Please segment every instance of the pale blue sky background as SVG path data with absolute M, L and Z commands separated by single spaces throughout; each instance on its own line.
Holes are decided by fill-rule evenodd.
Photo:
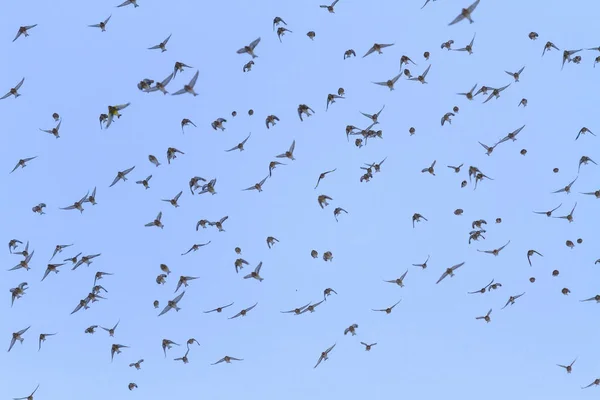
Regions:
M 3 374 L 0 398 L 25 397 L 40 383 L 36 398 L 179 398 L 190 395 L 217 399 L 286 397 L 290 399 L 432 397 L 560 399 L 594 398 L 599 388 L 579 389 L 600 376 L 597 330 L 598 304 L 578 302 L 599 292 L 598 199 L 577 193 L 599 189 L 597 165 L 583 166 L 571 194 L 549 194 L 575 179 L 580 156 L 600 159 L 597 137 L 587 135 L 573 141 L 582 126 L 600 134 L 595 97 L 600 71 L 592 65 L 599 52 L 583 51 L 581 65 L 567 64 L 561 73 L 561 52 L 553 51 L 540 58 L 545 41 L 552 40 L 561 50 L 599 46 L 595 28 L 598 5 L 591 1 L 531 3 L 482 1 L 473 15 L 475 22 L 446 26 L 470 1 L 432 1 L 421 11 L 422 0 L 406 2 L 340 0 L 333 15 L 319 8 L 320 1 L 211 2 L 139 0 L 140 7 L 114 8 L 119 2 L 10 2 L 0 16 L 3 63 L 0 85 L 3 94 L 25 77 L 21 98 L 0 101 L 2 124 L 2 244 L 16 237 L 35 250 L 30 271 L 2 272 L 3 306 L 0 335 L 7 349 L 13 332 L 31 325 L 23 343 L 0 355 Z M 175 60 L 194 66 L 175 78 L 166 90 L 177 91 L 199 70 L 197 97 L 142 93 L 135 86 L 143 77 L 161 81 L 172 71 Z M 59 256 L 102 253 L 91 266 L 71 271 L 68 265 L 39 283 L 55 245 L 76 243 Z M 345 125 L 369 126 L 359 111 L 374 113 L 386 104 L 379 121 L 384 136 L 359 149 L 345 140 Z M 515 71 L 526 65 L 520 83 L 514 83 L 497 99 L 482 105 L 482 95 L 470 102 L 455 93 L 468 91 L 475 83 L 499 87 L 513 81 L 504 71 Z M 431 63 L 427 86 L 401 79 L 393 92 L 371 83 L 395 76 L 403 53 L 419 64 L 408 68 L 417 76 Z M 159 317 L 151 302 L 171 300 L 179 275 L 196 276 L 180 304 L 182 310 Z M 68 314 L 89 291 L 96 271 L 115 273 L 101 282 L 110 293 L 87 311 Z M 240 191 L 266 176 L 269 163 L 296 139 L 295 160 L 277 168 L 261 193 Z M 236 245 L 253 267 L 262 260 L 264 283 L 245 280 L 233 270 Z M 193 175 L 217 179 L 217 195 L 191 196 L 187 184 Z M 98 117 L 110 104 L 132 103 L 107 131 L 99 129 Z M 279 313 L 321 298 L 328 286 L 338 291 L 313 313 L 296 316 Z M 491 144 L 526 123 L 516 142 L 502 143 L 490 158 L 476 141 Z M 86 204 L 84 213 L 61 210 L 97 186 L 97 206 Z M 496 180 L 460 189 L 471 164 Z M 487 219 L 487 240 L 467 245 L 472 220 Z M 361 165 L 388 158 L 370 183 L 359 183 Z M 253 71 L 241 73 L 250 56 L 235 51 L 260 36 Z M 566 215 L 577 200 L 573 223 L 534 214 L 564 203 L 555 215 Z M 198 219 L 217 220 L 226 215 L 225 231 L 194 229 Z M 467 45 L 476 31 L 473 55 L 439 49 L 441 43 L 453 38 L 455 49 Z M 191 350 L 188 366 L 172 360 L 185 352 L 185 341 L 194 336 L 202 345 Z M 11 308 L 9 288 L 29 281 L 28 293 Z M 120 319 L 114 340 L 104 331 L 85 336 L 84 329 L 93 324 L 111 327 Z M 279 43 L 271 21 L 282 16 L 291 32 Z M 495 278 L 504 287 L 484 295 L 467 295 Z M 434 285 L 445 268 L 466 261 L 455 277 Z M 63 116 L 59 140 L 39 130 L 54 128 L 53 111 Z M 325 111 L 326 96 L 343 86 L 347 95 Z M 162 262 L 173 271 L 166 286 L 154 283 Z M 361 58 L 373 43 L 397 43 L 380 54 Z M 19 26 L 38 23 L 29 36 L 11 43 Z M 295 110 L 302 102 L 317 112 L 301 123 Z M 333 251 L 333 263 L 310 258 L 310 250 Z M 136 165 L 128 180 L 109 187 L 117 172 Z M 456 105 L 461 108 L 450 124 L 440 127 L 440 117 Z M 167 166 L 165 152 L 170 145 L 186 153 Z M 182 344 L 164 358 L 161 347 L 163 337 Z M 8 270 L 21 259 L 4 249 L 1 262 Z M 164 230 L 143 227 L 163 210 Z M 19 159 L 38 155 L 27 168 L 8 173 Z M 313 369 L 321 351 L 336 343 L 328 361 Z M 243 363 L 209 365 L 225 355 L 243 358 Z M 112 342 L 131 346 L 109 362 Z M 220 116 L 227 119 L 225 132 L 211 130 L 210 123 Z M 384 282 L 408 271 L 404 289 Z M 171 34 L 167 52 L 146 50 Z M 475 251 L 496 249 L 510 239 L 512 243 L 497 257 Z M 224 153 L 251 133 L 244 152 Z M 545 256 L 527 265 L 526 250 L 535 248 Z M 87 27 L 113 14 L 105 32 Z M 177 209 L 159 200 L 171 197 L 184 190 Z M 179 256 L 194 243 L 213 243 L 185 257 Z M 417 211 L 430 220 L 411 228 L 411 216 Z M 371 311 L 401 300 L 391 315 Z M 525 292 L 515 305 L 500 311 L 509 296 Z M 571 376 L 555 365 L 568 363 L 579 356 Z M 282 120 L 268 131 L 263 122 L 272 113 Z M 180 119 L 189 117 L 198 127 L 181 132 Z M 334 198 L 324 211 L 316 200 L 320 193 Z M 246 318 L 226 319 L 258 301 Z M 45 201 L 47 215 L 32 214 L 30 207 Z M 38 334 L 59 332 L 47 340 L 38 354 Z M 223 314 L 201 312 L 235 301 Z M 436 159 L 436 177 L 419 172 Z M 349 211 L 336 223 L 332 211 L 337 205 Z M 358 323 L 357 337 L 343 336 L 345 327 Z M 134 183 L 153 173 L 149 191 Z M 320 172 L 338 168 L 313 190 Z M 147 161 L 148 153 L 158 156 L 163 165 L 157 169 Z M 493 308 L 490 325 L 474 319 Z M 269 251 L 264 239 L 271 235 L 281 240 Z M 142 357 L 146 360 L 139 372 L 127 365 Z M 344 50 L 354 48 L 358 57 L 343 61 Z M 411 266 L 432 255 L 426 270 Z M 571 251 L 564 240 L 584 239 Z M 359 341 L 379 343 L 367 353 Z M 465 164 L 459 175 L 444 166 Z M 526 109 L 516 107 L 523 96 L 530 101 Z M 541 35 L 536 42 L 526 36 L 532 29 Z M 140 388 L 129 393 L 127 383 L 136 382 Z M 310 29 L 317 33 L 314 42 L 305 35 Z M 563 297 L 561 288 L 568 287 L 573 294 Z M 430 50 L 429 63 L 421 55 Z

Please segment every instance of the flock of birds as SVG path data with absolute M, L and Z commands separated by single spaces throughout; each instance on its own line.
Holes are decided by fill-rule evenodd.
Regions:
M 88 253 L 78 250 L 75 242 L 57 244 L 45 263 L 45 256 L 26 238 L 9 238 L 8 250 L 17 260 L 6 279 L 20 281 L 10 287 L 11 307 L 17 308 L 26 296 L 37 271 L 40 280 L 60 279 L 59 272 L 101 262 L 102 253 Z M 201 70 L 197 69 L 189 79 L 183 76 L 194 67 L 178 60 L 163 80 L 144 78 L 137 83 L 138 90 L 145 93 L 161 92 L 165 95 L 203 95 L 196 85 Z M 134 165 L 117 171 L 112 182 L 96 186 L 82 196 L 58 208 L 65 211 L 72 210 L 81 213 L 89 206 L 103 207 L 96 197 L 116 185 L 127 184 L 131 176 L 138 176 L 132 180 L 146 190 L 151 188 L 153 175 Z M 383 138 L 383 130 L 377 129 L 386 109 L 384 105 L 375 113 L 360 112 L 370 122 L 363 128 L 348 124 L 345 131 L 348 142 L 352 136 L 354 146 L 361 148 L 370 142 Z M 118 273 L 103 268 L 95 273 L 89 292 L 72 306 L 71 314 L 84 312 L 107 300 L 102 282 L 118 278 Z M 188 308 L 185 295 L 198 276 L 180 275 L 171 299 L 152 301 L 158 317 Z M 469 102 L 483 97 L 482 103 L 500 99 L 503 92 L 518 83 L 527 70 L 525 65 L 514 71 L 505 71 L 513 80 L 504 86 L 494 87 L 475 84 L 469 91 L 457 93 Z M 280 150 L 256 182 L 239 190 L 261 192 L 268 189 L 269 181 L 279 167 L 295 162 L 296 140 L 292 140 L 289 148 Z M 372 83 L 393 90 L 400 79 L 426 84 L 431 64 L 415 73 L 407 67 L 418 65 L 409 56 L 401 55 L 399 73 L 389 79 Z M 460 188 L 472 186 L 475 191 L 483 182 L 495 180 L 473 165 L 466 167 L 461 164 L 442 166 L 457 174 L 467 170 L 469 175 L 459 181 Z M 126 117 L 130 102 L 108 106 L 99 116 L 100 129 L 118 129 L 118 120 Z M 600 48 L 561 49 L 548 40 L 542 47 L 542 56 L 549 52 L 562 51 L 561 70 L 567 63 L 581 64 L 583 51 L 600 52 Z M 189 179 L 189 196 L 218 195 L 218 178 L 194 176 Z M 247 268 L 251 270 L 242 278 L 263 283 L 262 260 L 252 264 L 245 260 L 241 247 L 235 247 L 235 273 Z M 281 312 L 294 315 L 317 312 L 333 294 L 343 299 L 332 286 L 322 289 L 322 298 Z M 493 279 L 489 283 L 468 294 L 483 294 L 500 289 L 511 291 L 500 309 L 515 306 L 527 292 L 514 292 Z M 259 37 L 236 50 L 239 55 L 251 57 L 242 67 L 243 73 L 249 73 L 260 58 L 257 54 L 261 41 Z M 500 146 L 515 142 L 526 129 L 526 124 L 511 131 L 492 144 L 479 143 L 489 157 Z M 17 342 L 25 345 L 32 340 L 32 325 L 22 327 L 14 327 L 7 352 L 20 351 Z M 556 215 L 563 203 L 549 210 L 535 210 L 536 214 L 562 219 L 570 223 L 575 220 L 578 200 L 574 199 L 562 214 Z M 329 208 L 335 220 L 341 223 L 348 211 L 340 206 L 329 206 L 335 200 L 327 194 L 315 194 L 320 209 Z M 469 244 L 486 239 L 488 221 L 477 218 L 464 238 Z M 381 172 L 386 158 L 361 166 L 360 183 L 368 182 Z M 480 1 L 461 9 L 449 25 L 468 22 L 473 25 Z M 33 24 L 19 27 L 13 41 L 35 40 L 36 33 L 43 34 L 44 27 Z M 9 173 L 35 173 L 36 154 L 18 160 Z M 0 99 L 29 97 L 26 78 L 22 77 Z M 215 220 L 201 219 L 196 222 L 195 230 L 214 228 L 219 232 L 227 232 L 224 228 L 229 216 Z M 461 273 L 465 262 L 461 261 L 443 268 L 435 284 L 440 284 Z M 293 34 L 282 17 L 274 17 L 273 28 L 279 41 L 284 42 L 284 35 Z M 314 368 L 335 355 L 336 342 L 316 352 Z M 38 332 L 37 350 L 52 344 L 55 335 L 60 335 L 60 326 L 55 332 Z M 442 43 L 440 49 L 473 53 L 476 35 L 465 47 L 455 48 L 453 39 Z M 110 361 L 118 361 L 130 346 L 115 341 L 110 348 Z M 166 264 L 160 264 L 155 281 L 159 285 L 167 285 L 172 271 Z M 39 130 L 60 139 L 62 118 L 58 113 L 53 113 L 54 127 Z M 99 327 L 113 338 L 121 320 L 112 326 L 91 325 L 81 331 L 93 335 Z M 237 308 L 228 318 L 247 317 L 260 303 L 254 302 Z M 193 336 L 185 344 L 185 351 L 173 360 L 188 364 L 190 351 L 199 343 Z M 374 43 L 362 57 L 381 54 L 396 43 Z M 298 104 L 297 116 L 301 122 L 317 113 L 308 104 Z M 551 193 L 570 195 L 574 185 L 580 183 L 578 175 Z M 146 221 L 145 228 L 164 229 L 162 211 Z M 326 95 L 326 111 L 346 95 L 342 87 L 337 92 Z M 574 135 L 573 140 L 587 140 L 596 135 L 590 128 L 583 126 Z M 331 250 L 320 252 L 314 249 L 309 252 L 312 258 L 332 262 L 334 256 Z M 174 147 L 168 147 L 165 157 L 168 165 L 186 153 Z M 41 215 L 58 212 L 43 202 L 32 206 L 32 212 Z M 540 250 L 530 248 L 523 256 L 531 267 L 537 257 L 545 257 Z M 180 348 L 182 344 L 164 337 L 161 347 L 165 358 L 174 346 Z M 213 241 L 195 243 L 181 251 L 181 256 L 185 256 L 198 251 Z M 452 117 L 459 115 L 459 107 L 455 106 L 441 117 L 441 126 L 452 123 Z M 159 200 L 175 208 L 180 208 L 179 201 L 185 190 L 181 190 L 172 197 Z M 412 228 L 419 229 L 419 224 L 429 222 L 428 216 L 415 212 L 412 216 Z M 245 361 L 241 356 L 224 355 L 211 365 Z M 220 117 L 210 123 L 213 130 L 225 131 L 228 119 Z M 496 257 L 511 244 L 510 240 L 500 247 L 478 251 Z M 207 313 L 227 313 L 235 303 L 231 302 L 202 312 Z M 578 163 L 578 174 L 583 166 L 598 165 L 589 155 L 582 155 Z M 265 129 L 273 129 L 281 119 L 272 114 L 265 117 Z M 242 141 L 225 152 L 243 151 L 253 134 L 248 134 Z M 315 190 L 338 168 L 323 171 L 316 179 Z M 437 159 L 420 169 L 422 173 L 436 176 Z M 151 153 L 147 158 L 154 168 L 165 167 L 160 156 Z M 105 31 L 110 29 L 111 15 L 100 22 L 89 26 Z M 147 49 L 166 52 L 171 34 L 161 42 Z M 397 278 L 384 281 L 403 288 L 407 270 Z M 401 301 L 372 311 L 390 315 Z M 600 189 L 585 191 L 583 183 L 577 192 L 600 199 Z M 344 4 L 336 0 L 332 3 L 319 6 L 332 13 Z M 343 331 L 344 335 L 356 336 L 359 325 L 353 322 Z M 488 323 L 492 321 L 493 308 L 474 319 Z M 191 119 L 185 118 L 181 120 L 182 133 L 188 127 L 198 127 Z M 279 239 L 269 235 L 265 240 L 269 249 L 277 246 Z M 600 294 L 591 294 L 580 301 L 600 303 Z M 136 0 L 127 0 L 116 7 L 141 7 Z M 568 364 L 558 363 L 568 374 L 572 372 L 576 359 Z M 580 239 L 566 240 L 565 245 L 571 249 L 584 241 Z M 359 341 L 366 351 L 371 351 L 378 343 Z M 355 49 L 349 49 L 342 55 L 344 60 L 356 57 Z M 27 395 L 15 400 L 31 400 L 38 390 L 40 384 Z M 144 358 L 127 364 L 140 371 Z M 423 262 L 411 265 L 424 269 L 428 268 L 429 255 Z M 130 391 L 139 388 L 133 379 L 126 385 Z M 600 386 L 600 377 L 583 387 Z M 533 42 L 539 38 L 538 33 L 532 31 L 528 36 Z M 529 101 L 523 97 L 517 107 L 527 107 Z M 313 41 L 316 37 L 314 30 L 305 34 Z M 431 55 L 427 50 L 422 57 L 426 62 Z M 571 294 L 570 288 L 561 289 L 563 295 Z M 459 208 L 453 213 L 459 217 L 464 211 Z M 593 66 L 600 62 L 600 56 L 595 56 Z M 410 127 L 409 134 L 414 135 L 417 129 Z M 502 218 L 488 223 L 502 224 Z M 551 276 L 558 276 L 560 272 L 556 268 Z M 519 153 L 525 157 L 527 150 L 523 148 Z M 40 266 L 46 264 L 43 273 Z

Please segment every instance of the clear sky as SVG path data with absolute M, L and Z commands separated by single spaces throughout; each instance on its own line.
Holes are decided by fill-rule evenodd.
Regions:
M 600 161 L 599 138 L 587 134 L 574 141 L 582 126 L 600 135 L 596 99 L 600 70 L 592 65 L 599 52 L 582 50 L 582 64 L 567 63 L 561 72 L 562 50 L 598 47 L 594 1 L 530 3 L 482 1 L 472 15 L 475 22 L 447 26 L 469 1 L 408 2 L 340 0 L 332 15 L 316 1 L 207 2 L 139 0 L 139 7 L 116 8 L 119 2 L 9 2 L 0 16 L 3 65 L 0 81 L 1 96 L 25 77 L 20 97 L 1 100 L 2 130 L 2 240 L 30 241 L 31 269 L 2 272 L 3 302 L 0 335 L 7 349 L 13 332 L 32 325 L 10 352 L 0 352 L 3 374 L 0 398 L 26 397 L 40 383 L 35 399 L 178 398 L 191 395 L 214 399 L 247 398 L 253 399 L 404 398 L 572 399 L 595 398 L 600 388 L 579 389 L 600 376 L 597 317 L 600 304 L 579 301 L 598 294 L 600 199 L 579 194 L 599 189 L 599 166 L 590 163 L 577 170 L 581 155 Z M 192 66 L 176 76 L 166 90 L 176 92 L 199 70 L 195 96 L 140 92 L 135 85 L 144 78 L 163 80 L 178 60 Z M 359 113 L 376 113 L 385 104 L 378 126 L 384 136 L 359 149 L 345 137 L 346 124 L 365 129 L 370 121 Z M 68 263 L 40 282 L 56 244 L 72 244 L 53 260 L 101 252 L 91 265 L 72 270 Z M 418 75 L 431 65 L 426 85 L 400 78 L 394 91 L 372 83 L 396 76 L 402 54 L 412 58 L 411 74 Z M 96 271 L 114 273 L 99 282 L 109 291 L 88 310 L 70 313 L 91 288 Z M 283 160 L 261 191 L 241 191 L 266 177 L 269 163 L 296 140 L 295 161 Z M 180 275 L 195 277 L 179 304 L 182 311 L 156 316 L 172 297 Z M 485 105 L 481 93 L 471 102 L 455 93 L 468 91 L 474 84 L 499 87 L 513 84 Z M 216 194 L 191 195 L 187 182 L 194 176 L 217 180 Z M 100 129 L 98 117 L 109 105 L 132 103 L 108 129 Z M 337 291 L 312 314 L 292 315 L 279 312 L 321 300 L 327 287 Z M 84 212 L 62 210 L 97 186 L 96 204 L 84 203 Z M 251 57 L 235 51 L 261 36 L 251 72 L 241 72 Z M 501 143 L 489 157 L 477 141 L 491 145 L 524 124 L 517 141 Z M 472 220 L 485 219 L 486 239 L 467 244 Z M 475 166 L 492 179 L 462 188 L 469 166 Z M 388 158 L 370 182 L 360 182 L 361 166 Z M 553 216 L 567 215 L 577 201 L 573 223 L 532 213 L 562 205 Z M 476 32 L 473 54 L 443 50 L 439 45 L 452 38 L 456 49 L 468 44 Z M 212 227 L 194 230 L 198 219 L 217 220 L 227 215 L 223 233 Z M 30 287 L 11 309 L 9 289 L 27 281 Z M 289 30 L 280 43 L 271 23 L 276 15 L 284 19 Z M 88 325 L 111 327 L 120 320 L 114 340 L 101 328 L 93 335 L 83 334 Z M 2 263 L 7 270 L 23 259 L 4 247 Z M 164 286 L 154 282 L 163 262 L 173 271 Z M 396 43 L 379 54 L 361 58 L 374 43 Z M 190 350 L 188 365 L 172 359 L 183 356 L 187 338 L 200 341 Z M 494 279 L 503 284 L 497 291 L 468 295 Z M 326 109 L 326 96 L 342 87 L 347 95 Z M 446 268 L 465 261 L 454 277 L 435 283 Z M 261 261 L 263 282 L 242 279 Z M 55 128 L 54 111 L 61 115 L 60 139 L 39 130 Z M 316 112 L 301 123 L 296 109 L 303 102 Z M 236 245 L 250 265 L 235 274 Z M 118 171 L 134 167 L 127 180 L 108 188 Z M 35 25 L 28 36 L 11 43 L 20 25 Z M 461 108 L 449 124 L 440 125 L 440 118 L 454 106 Z M 170 165 L 165 161 L 168 146 L 184 151 Z M 162 210 L 164 229 L 144 226 Z M 179 343 L 164 357 L 160 341 L 165 338 Z M 227 119 L 225 132 L 212 130 L 210 123 L 220 117 Z M 166 52 L 147 50 L 172 34 Z M 35 156 L 26 168 L 9 173 L 19 159 Z M 336 343 L 328 359 L 313 370 L 321 352 Z M 224 152 L 251 134 L 243 152 Z M 267 131 L 264 118 L 274 113 L 281 121 Z M 570 193 L 550 194 L 578 177 Z M 110 360 L 112 343 L 130 346 Z M 181 257 L 194 243 L 212 242 L 198 251 Z M 543 253 L 529 266 L 526 255 L 529 248 Z M 183 190 L 178 209 L 164 202 Z M 403 288 L 386 282 L 407 272 Z M 557 366 L 578 358 L 570 375 Z M 333 198 L 323 210 L 316 199 L 321 193 Z M 245 318 L 226 319 L 258 302 Z M 111 16 L 105 32 L 89 27 Z M 59 333 L 47 339 L 38 353 L 39 333 Z M 511 240 L 497 257 L 477 251 L 496 249 Z M 547 40 L 561 49 L 540 55 Z M 333 172 L 314 189 L 319 173 L 336 168 Z M 372 310 L 390 306 L 402 299 L 390 315 Z M 358 323 L 357 336 L 344 335 L 344 328 Z M 211 365 L 226 355 L 245 360 Z M 233 302 L 222 314 L 202 312 Z M 134 183 L 152 174 L 149 190 Z M 45 215 L 32 213 L 33 205 L 46 203 Z M 435 176 L 420 172 L 436 159 Z M 513 305 L 501 310 L 510 296 L 524 293 Z M 411 227 L 414 212 L 429 219 Z M 525 68 L 518 82 L 505 73 Z M 492 308 L 491 323 L 475 320 Z M 332 211 L 338 206 L 348 211 L 336 221 Z M 127 366 L 141 358 L 145 360 L 140 371 Z M 280 241 L 270 250 L 265 241 L 269 235 Z M 357 58 L 342 59 L 347 49 L 355 49 Z M 429 256 L 428 269 L 412 267 Z M 151 153 L 163 164 L 157 168 L 148 161 Z M 333 252 L 332 263 L 320 258 L 325 251 Z M 445 166 L 464 164 L 458 175 Z M 571 250 L 564 241 L 584 239 Z M 368 353 L 360 341 L 378 344 Z M 180 129 L 183 117 L 197 124 Z M 527 38 L 531 30 L 540 34 L 536 42 Z M 528 98 L 528 107 L 517 107 L 522 98 Z M 129 393 L 130 381 L 140 386 Z

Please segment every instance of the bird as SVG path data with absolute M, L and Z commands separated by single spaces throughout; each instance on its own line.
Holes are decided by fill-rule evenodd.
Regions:
M 192 94 L 195 98 L 198 94 L 194 91 L 194 87 L 198 78 L 199 74 L 199 70 L 198 69 L 192 78 L 187 85 L 186 85 L 181 89 L 171 94 L 174 95 L 178 95 L 186 93 Z
M 256 307 L 258 303 L 258 302 L 253 305 L 247 308 L 243 309 L 239 312 L 233 316 L 228 318 L 229 319 L 234 319 L 239 317 L 240 316 L 245 317 L 249 311 Z
M 88 27 L 100 28 L 102 33 L 106 31 L 106 26 L 111 18 L 112 17 L 112 13 L 111 15 L 103 21 L 97 24 L 92 25 L 88 25 Z
M 20 89 L 24 82 L 25 78 L 21 78 L 23 79 L 17 83 L 17 85 L 9 90 L 4 96 L 0 97 L 0 101 L 1 99 L 5 99 L 12 95 L 16 98 L 15 99 L 21 96 L 21 94 L 17 92 Z
M 321 353 L 319 358 L 315 366 L 313 367 L 315 368 L 323 361 L 328 360 L 328 356 L 329 354 L 333 349 L 336 345 L 336 343 L 334 343 L 334 344 Z
M 176 312 L 180 311 L 181 308 L 178 305 L 179 301 L 182 299 L 186 292 L 184 290 L 182 293 L 177 296 L 173 299 L 168 301 L 168 303 L 161 312 L 158 316 L 164 315 L 166 313 L 172 309 L 175 309 Z
M 157 45 L 153 46 L 147 49 L 151 50 L 156 49 L 160 49 L 162 53 L 163 52 L 167 51 L 166 46 L 166 45 L 171 37 L 172 35 L 171 33 L 169 36 L 160 43 Z
M 475 22 L 471 19 L 471 15 L 479 4 L 480 0 L 476 0 L 475 2 L 471 4 L 468 8 L 464 8 L 462 9 L 460 14 L 452 21 L 448 24 L 449 26 L 457 23 L 461 21 L 466 18 L 470 23 L 471 24 Z
M 12 42 L 14 42 L 22 35 L 25 37 L 29 37 L 29 35 L 28 31 L 33 28 L 37 26 L 37 24 L 33 24 L 35 25 L 21 26 L 20 26 L 16 35 Z
M 246 53 L 250 55 L 253 59 L 258 57 L 254 52 L 254 50 L 259 43 L 260 43 L 261 39 L 259 36 L 258 38 L 253 41 L 249 44 L 237 50 L 237 54 L 242 54 Z
M 335 0 L 329 5 L 320 5 L 320 8 L 324 8 L 328 10 L 329 13 L 335 13 L 334 8 L 334 7 L 339 1 L 340 0 Z
M 462 262 L 446 269 L 442 275 L 440 277 L 436 283 L 436 284 L 440 283 L 443 279 L 447 277 L 447 276 L 454 277 L 454 271 L 455 271 L 459 268 L 465 264 L 465 262 Z

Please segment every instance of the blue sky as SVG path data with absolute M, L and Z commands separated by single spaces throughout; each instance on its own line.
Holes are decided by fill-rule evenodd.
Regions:
M 589 134 L 574 140 L 583 125 L 598 133 L 594 92 L 600 71 L 592 65 L 599 52 L 581 51 L 582 63 L 560 66 L 562 50 L 540 56 L 548 39 L 561 49 L 593 48 L 596 4 L 585 0 L 568 7 L 556 0 L 545 1 L 544 10 L 512 1 L 500 4 L 483 0 L 473 14 L 474 21 L 447 26 L 468 2 L 436 1 L 421 9 L 422 3 L 340 1 L 331 15 L 318 2 L 204 3 L 139 1 L 139 7 L 115 8 L 119 1 L 80 4 L 61 0 L 45 3 L 15 2 L 0 15 L 3 58 L 0 90 L 7 91 L 25 77 L 19 98 L 2 99 L 3 131 L 1 187 L 6 188 L 1 210 L 4 244 L 13 238 L 31 242 L 31 270 L 1 272 L 5 299 L 0 335 L 8 349 L 11 333 L 31 325 L 23 343 L 0 355 L 0 364 L 6 365 L 0 398 L 25 397 L 40 383 L 36 398 L 179 397 L 193 394 L 217 399 L 287 397 L 291 399 L 403 395 L 409 397 L 459 396 L 503 399 L 509 396 L 534 399 L 593 398 L 596 388 L 580 390 L 600 375 L 595 341 L 597 304 L 578 302 L 598 293 L 598 199 L 578 193 L 599 190 L 596 165 L 577 166 L 581 155 L 600 160 L 596 137 Z M 197 97 L 141 93 L 135 85 L 144 78 L 163 80 L 178 60 L 192 66 L 166 86 L 171 93 L 179 89 L 199 70 Z M 89 266 L 72 271 L 68 265 L 40 282 L 55 245 L 75 243 L 52 261 L 78 254 L 103 253 Z M 384 136 L 359 149 L 345 139 L 345 125 L 367 128 L 369 121 L 358 112 L 375 113 L 385 104 L 378 126 Z M 427 86 L 401 78 L 394 91 L 370 83 L 395 77 L 403 53 L 419 65 L 408 67 L 416 76 L 431 64 Z M 514 80 L 503 71 L 515 71 L 526 65 L 520 80 L 487 104 L 480 94 L 471 102 L 455 93 L 468 91 L 474 84 L 501 87 Z M 171 300 L 179 275 L 195 276 L 180 304 L 183 309 L 159 317 L 151 302 Z M 88 310 L 69 314 L 91 288 L 95 271 L 115 273 L 100 282 L 109 292 Z M 266 177 L 269 163 L 295 140 L 295 159 L 276 169 L 261 193 L 241 191 Z M 186 184 L 194 175 L 217 179 L 216 195 L 191 195 Z M 132 103 L 108 129 L 100 130 L 98 116 L 110 105 Z M 326 287 L 337 290 L 314 314 L 290 315 L 279 312 L 321 300 Z M 495 180 L 460 189 L 471 164 Z M 491 144 L 526 123 L 516 142 L 501 143 L 490 157 L 477 142 Z M 261 36 L 252 72 L 241 72 L 250 56 L 235 51 Z M 84 204 L 85 212 L 62 210 L 97 186 L 97 205 Z M 486 219 L 486 240 L 467 245 L 472 220 Z M 361 165 L 387 159 L 370 183 L 359 182 Z M 198 219 L 218 220 L 226 214 L 225 231 L 194 229 Z M 577 201 L 573 223 L 534 214 L 564 204 L 554 215 L 566 215 Z M 442 50 L 441 43 L 453 38 L 455 49 L 467 45 L 476 32 L 473 54 Z M 26 280 L 30 287 L 11 309 L 9 289 Z M 276 15 L 285 20 L 290 31 L 279 42 L 271 24 Z M 202 346 L 192 348 L 187 366 L 172 360 L 185 354 L 185 341 L 193 336 Z M 111 327 L 120 320 L 114 339 L 101 329 L 91 336 L 83 333 L 90 324 Z M 466 295 L 493 280 L 504 286 L 486 295 Z M 325 110 L 326 96 L 343 86 L 347 96 Z M 447 267 L 465 261 L 454 278 L 434 284 Z M 263 283 L 241 278 L 262 260 Z M 54 128 L 53 112 L 62 116 L 59 140 L 39 130 Z M 154 281 L 163 262 L 173 271 L 164 287 Z M 396 43 L 379 54 L 360 58 L 375 43 Z M 11 42 L 19 26 L 37 24 L 28 37 Z M 301 123 L 295 109 L 303 102 L 316 111 Z M 236 245 L 250 265 L 235 274 Z M 117 172 L 133 166 L 128 180 L 109 187 Z M 310 258 L 310 250 L 333 252 L 333 262 Z M 1 262 L 9 269 L 22 259 L 5 250 Z M 160 345 L 164 337 L 179 343 L 165 358 Z M 20 158 L 39 156 L 25 168 L 8 174 Z M 169 146 L 185 152 L 168 166 L 165 154 Z M 143 227 L 162 210 L 164 229 Z M 320 353 L 336 342 L 328 360 L 313 370 Z M 259 305 L 244 318 L 226 319 L 257 301 Z M 579 176 L 571 194 L 550 194 Z M 399 277 L 408 269 L 404 289 L 382 281 Z M 209 365 L 226 355 L 245 359 L 240 363 Z M 441 128 L 440 118 L 455 105 L 461 110 Z M 111 343 L 131 346 L 110 361 Z M 225 132 L 212 130 L 210 123 L 220 117 L 227 119 Z M 527 292 L 516 304 L 500 311 L 509 296 Z M 251 134 L 243 152 L 224 152 Z M 529 248 L 544 254 L 529 266 L 525 255 Z M 147 49 L 171 35 L 166 52 Z M 476 251 L 496 248 L 511 240 L 498 257 Z M 87 27 L 111 16 L 106 32 Z M 403 299 L 390 315 L 373 311 Z M 324 210 L 317 205 L 320 193 L 334 198 Z M 412 228 L 411 217 L 416 211 L 429 219 Z M 163 201 L 182 191 L 179 209 Z M 267 131 L 264 121 L 272 113 L 281 121 Z M 37 335 L 56 332 L 42 346 L 38 353 Z M 568 363 L 578 356 L 571 375 L 555 365 Z M 30 207 L 46 202 L 46 215 L 33 214 Z M 221 314 L 201 311 L 236 302 Z M 337 167 L 315 190 L 318 174 Z M 474 319 L 493 308 L 491 324 Z M 184 257 L 192 243 L 212 243 Z M 354 338 L 342 332 L 353 323 L 360 325 Z M 149 190 L 134 184 L 152 173 Z M 436 176 L 420 173 L 436 159 Z M 336 206 L 349 211 L 336 222 L 332 213 Z M 146 157 L 154 153 L 163 164 L 156 169 Z M 343 61 L 344 51 L 353 48 L 358 57 Z M 427 270 L 412 266 L 431 255 Z M 271 250 L 266 246 L 267 235 L 280 240 Z M 190 118 L 198 127 L 180 127 L 183 118 Z M 144 357 L 140 372 L 127 365 Z M 368 353 L 359 341 L 379 343 Z M 465 163 L 459 175 L 445 167 Z M 536 42 L 526 37 L 531 30 L 540 33 Z M 584 239 L 571 250 L 564 243 Z M 517 107 L 521 98 L 528 98 L 528 107 Z M 140 387 L 129 393 L 130 381 Z M 316 31 L 314 42 L 305 34 Z

